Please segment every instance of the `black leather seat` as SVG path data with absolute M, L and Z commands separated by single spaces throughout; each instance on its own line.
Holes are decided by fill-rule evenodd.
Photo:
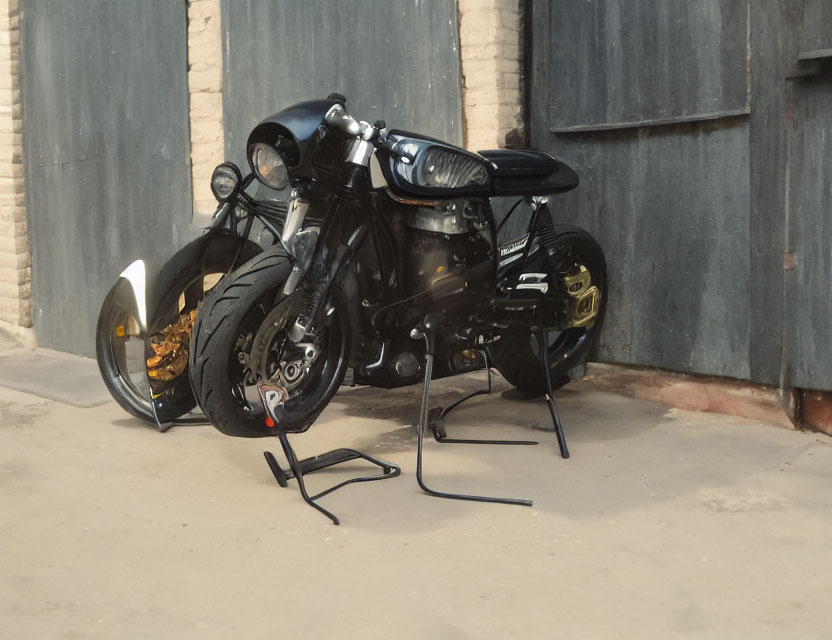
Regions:
M 542 151 L 527 149 L 497 149 L 478 151 L 480 155 L 490 162 L 494 185 L 494 195 L 543 195 L 568 191 L 578 186 L 579 182 L 578 175 L 568 166 Z

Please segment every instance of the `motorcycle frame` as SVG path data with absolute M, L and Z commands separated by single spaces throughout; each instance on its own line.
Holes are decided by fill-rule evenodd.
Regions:
M 403 288 L 404 269 L 401 245 L 396 242 L 388 217 L 398 198 L 386 190 L 374 189 L 368 164 L 352 165 L 347 179 L 340 185 L 314 183 L 303 190 L 305 198 L 310 196 L 322 222 L 315 247 L 307 249 L 312 255 L 292 255 L 293 260 L 319 267 L 306 270 L 300 280 L 305 299 L 310 300 L 306 322 L 294 326 L 289 338 L 297 342 L 313 331 L 319 314 L 330 298 L 331 288 L 337 284 L 346 288 L 351 303 L 348 315 L 353 336 L 362 336 L 364 341 L 354 341 L 349 364 L 357 371 L 356 382 L 375 384 L 372 374 L 389 356 L 391 337 L 384 327 L 401 326 L 397 339 L 400 343 L 410 337 L 410 331 L 427 313 L 436 313 L 454 294 L 436 298 L 429 288 L 407 298 Z M 460 313 L 448 324 L 470 327 L 469 336 L 444 332 L 438 344 L 434 379 L 472 369 L 457 370 L 450 362 L 454 352 L 483 346 L 474 340 L 479 336 L 497 333 L 508 326 L 522 326 L 532 331 L 569 329 L 569 295 L 551 291 L 548 296 L 519 300 L 495 299 L 493 295 L 501 278 L 523 270 L 531 255 L 538 250 L 533 239 L 541 227 L 553 221 L 547 197 L 527 196 L 521 199 L 530 204 L 531 214 L 527 226 L 527 238 L 522 258 L 507 268 L 500 268 L 497 226 L 488 200 L 483 198 L 491 247 L 491 271 L 467 273 L 466 290 L 487 291 L 492 295 L 470 294 L 464 300 L 474 306 Z M 368 238 L 373 258 L 379 270 L 381 291 L 367 291 L 372 285 L 356 275 L 361 253 Z M 390 316 L 383 327 L 361 307 L 369 297 L 387 301 L 381 311 L 374 311 L 375 316 L 385 310 Z M 424 347 L 419 340 L 407 344 L 420 361 L 424 355 Z M 403 203 L 421 206 L 436 203 L 409 199 Z M 391 309 L 409 302 L 410 306 L 398 314 Z M 493 315 L 501 312 L 502 322 L 493 322 Z M 413 383 L 414 379 L 401 380 L 402 385 Z

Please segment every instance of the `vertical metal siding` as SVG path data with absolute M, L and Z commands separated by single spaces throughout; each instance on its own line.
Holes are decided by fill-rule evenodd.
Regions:
M 551 130 L 559 123 L 604 122 L 627 114 L 623 111 L 608 118 L 604 88 L 623 81 L 623 68 L 584 77 L 581 82 L 599 86 L 589 93 L 602 103 L 584 114 L 575 98 L 556 103 L 552 93 L 562 94 L 573 89 L 560 83 L 561 67 L 571 65 L 584 69 L 586 52 L 573 37 L 558 41 L 553 35 L 586 10 L 586 3 L 548 2 L 541 0 L 534 2 L 532 94 L 532 142 L 574 166 L 583 180 L 578 190 L 554 200 L 562 218 L 585 227 L 598 238 L 607 253 L 610 284 L 609 309 L 599 351 L 600 359 L 748 379 L 751 375 L 749 318 L 752 312 L 748 283 L 751 277 L 750 232 L 749 118 L 741 115 L 708 122 L 555 135 Z M 715 77 L 738 85 L 730 87 L 709 86 L 713 94 L 721 93 L 725 101 L 715 105 L 721 112 L 745 103 L 747 77 L 736 72 L 736 49 L 727 47 L 728 65 L 733 72 Z M 665 95 L 650 83 L 630 83 L 629 103 L 643 109 L 632 119 L 659 118 L 676 112 L 661 112 Z M 696 84 L 680 88 L 670 106 L 705 108 L 690 98 Z M 650 24 L 650 11 L 661 13 L 666 23 L 675 18 L 668 11 L 681 5 L 637 4 Z M 739 52 L 746 51 L 745 3 L 734 3 L 744 8 L 737 17 L 741 26 Z M 709 12 L 702 14 L 711 21 L 707 29 L 721 33 L 724 25 Z M 583 29 L 584 38 L 614 40 L 617 33 L 601 31 L 592 36 Z M 645 49 L 645 59 L 659 60 L 665 52 Z M 762 372 L 763 381 L 776 381 L 777 369 Z M 615 4 L 635 11 L 631 3 L 607 2 L 605 12 Z M 710 49 L 701 60 L 685 61 L 697 67 L 713 53 Z M 554 104 L 564 111 L 553 118 L 549 106 Z M 702 41 L 709 42 L 712 34 L 700 33 Z
M 828 0 L 804 0 L 803 21 L 803 27 L 801 41 L 801 50 L 805 52 L 811 51 L 832 50 L 832 3 Z
M 327 0 L 252 0 L 245 2 L 222 0 L 226 156 L 245 166 L 244 144 L 251 127 L 265 117 L 296 102 L 339 92 L 348 97 L 347 109 L 358 118 L 370 121 L 383 118 L 390 127 L 412 129 L 455 143 L 462 142 L 460 73 L 456 5 L 455 0 L 343 0 L 335 3 Z
M 164 259 L 186 238 L 191 218 L 188 144 L 188 113 L 185 3 L 166 0 L 123 2 L 119 0 L 23 0 L 21 8 L 24 147 L 29 228 L 33 267 L 33 319 L 39 345 L 89 355 L 94 354 L 94 334 L 100 303 L 122 268 L 135 258 Z
M 756 0 L 751 4 L 752 94 L 754 104 L 750 119 L 750 168 L 751 200 L 749 248 L 751 270 L 749 288 L 751 314 L 748 320 L 750 332 L 749 377 L 753 380 L 777 385 L 781 375 L 784 340 L 784 280 L 783 255 L 786 239 L 786 178 L 789 150 L 787 117 L 793 82 L 786 79 L 793 68 L 800 35 L 801 6 L 804 0 Z
M 701 119 L 727 113 L 747 112 L 747 3 L 741 0 L 691 0 L 684 2 L 585 0 L 550 0 L 552 19 L 549 24 L 550 127 L 557 131 L 670 120 Z M 545 53 L 544 43 L 539 43 L 538 52 Z
M 832 389 L 832 69 L 828 68 L 822 75 L 798 82 L 794 92 L 794 125 L 792 143 L 790 180 L 790 250 L 795 256 L 796 267 L 788 273 L 786 314 L 789 321 L 789 360 L 791 381 L 794 386 L 816 389 Z

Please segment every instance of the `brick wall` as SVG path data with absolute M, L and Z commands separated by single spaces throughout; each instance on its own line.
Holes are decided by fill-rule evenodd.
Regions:
M 522 0 L 458 0 L 461 62 L 463 81 L 463 113 L 465 146 L 472 151 L 505 146 L 507 135 L 511 134 L 511 142 L 522 143 L 523 91 L 521 81 L 522 23 Z
M 19 31 L 20 19 L 17 0 L 0 0 L 0 322 L 13 327 L 31 327 L 30 307 L 31 269 L 28 244 L 22 157 L 22 138 L 21 95 L 19 81 Z
M 210 189 L 210 178 L 215 167 L 224 160 L 222 89 L 222 60 L 219 0 L 190 0 L 188 7 L 188 53 L 189 69 L 188 76 L 190 103 L 192 183 L 194 212 L 208 214 L 213 212 L 217 203 Z

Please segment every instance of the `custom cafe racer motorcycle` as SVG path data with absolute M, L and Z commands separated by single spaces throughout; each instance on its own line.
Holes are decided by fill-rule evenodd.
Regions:
M 569 455 L 551 392 L 570 381 L 570 372 L 584 364 L 602 324 L 607 296 L 606 264 L 601 247 L 584 229 L 554 222 L 548 197 L 574 189 L 580 180 L 571 168 L 547 154 L 536 150 L 502 149 L 472 153 L 430 137 L 356 120 L 347 113 L 345 97 L 332 93 L 328 98 L 298 103 L 262 121 L 249 134 L 246 153 L 253 173 L 244 179 L 237 166 L 226 162 L 216 169 L 211 186 L 221 205 L 208 237 L 223 245 L 223 259 L 191 269 L 196 283 L 189 290 L 187 277 L 154 296 L 166 299 L 167 311 L 149 311 L 135 327 L 105 319 L 98 324 L 104 352 L 115 351 L 120 335 L 144 335 L 148 369 L 166 360 L 165 381 L 151 375 L 151 412 L 164 408 L 168 420 L 195 400 L 211 423 L 224 434 L 244 437 L 279 436 L 291 468 L 284 472 L 270 453 L 265 455 L 279 483 L 295 477 L 306 500 L 338 522 L 305 493 L 302 474 L 358 456 L 380 465 L 388 478 L 399 468 L 347 449 L 299 462 L 285 436 L 307 430 L 324 409 L 349 373 L 352 383 L 389 388 L 424 382 L 419 428 L 418 481 L 427 492 L 447 497 L 528 504 L 524 501 L 442 493 L 426 488 L 421 477 L 422 435 L 429 424 L 440 441 L 454 442 L 444 432 L 441 413 L 427 411 L 430 380 L 493 366 L 515 387 L 530 394 L 546 396 L 563 457 Z M 522 204 L 529 214 L 525 234 L 498 245 L 491 196 L 518 196 L 518 200 L 503 222 Z M 283 212 L 275 204 L 256 201 L 244 191 L 254 178 L 271 189 L 291 190 Z M 255 217 L 270 229 L 273 244 L 264 249 L 247 239 Z M 203 285 L 206 272 L 228 272 L 210 291 Z
M 280 241 L 223 279 L 204 299 L 192 330 L 188 368 L 193 390 L 203 412 L 218 430 L 232 436 L 257 437 L 305 431 L 327 405 L 350 369 L 354 383 L 389 388 L 425 381 L 419 435 L 428 422 L 427 403 L 430 380 L 484 367 L 487 359 L 519 390 L 547 397 L 564 457 L 568 454 L 551 392 L 569 381 L 569 371 L 583 364 L 601 325 L 607 292 L 605 257 L 597 242 L 581 228 L 553 223 L 547 196 L 576 188 L 579 179 L 573 169 L 540 151 L 506 149 L 473 153 L 415 133 L 387 129 L 385 122 L 359 122 L 347 113 L 344 96 L 333 94 L 326 99 L 301 102 L 264 120 L 251 131 L 247 144 L 248 161 L 257 180 L 274 189 L 292 187 Z M 490 196 L 516 196 L 531 209 L 526 234 L 498 246 Z M 278 477 L 280 472 L 273 458 L 269 462 Z

